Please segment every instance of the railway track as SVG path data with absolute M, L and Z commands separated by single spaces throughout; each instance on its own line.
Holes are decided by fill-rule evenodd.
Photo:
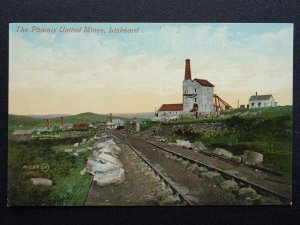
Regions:
M 199 167 L 203 167 L 207 168 L 207 170 L 211 171 L 215 171 L 221 174 L 224 178 L 231 179 L 237 182 L 240 187 L 244 187 L 248 186 L 256 190 L 256 192 L 264 196 L 273 196 L 277 198 L 284 204 L 291 204 L 291 199 L 290 197 L 278 192 L 271 189 L 263 186 L 255 182 L 251 181 L 245 179 L 229 173 L 221 169 L 214 166 L 198 160 L 192 158 L 171 150 L 163 147 L 151 142 L 145 140 L 141 138 L 135 138 L 140 141 L 149 145 L 153 146 L 158 149 L 164 152 L 172 155 L 182 159 L 189 162 L 189 163 L 197 165 Z M 174 186 L 158 171 L 155 168 L 146 158 L 142 156 L 139 150 L 135 149 L 132 145 L 127 142 L 126 138 L 122 137 L 121 139 L 145 162 L 173 191 L 179 195 L 181 199 L 189 205 L 192 205 L 185 197 L 184 193 L 179 193 L 175 186 Z M 206 155 L 220 159 L 220 160 L 228 162 L 232 164 L 237 164 L 242 165 L 239 163 L 235 163 L 226 159 L 222 157 L 217 157 L 213 154 L 206 154 Z M 267 170 L 263 172 L 268 172 Z M 116 137 L 119 138 L 121 137 Z
M 215 171 L 219 172 L 222 176 L 226 178 L 235 180 L 236 182 L 242 186 L 249 186 L 256 190 L 259 193 L 265 195 L 269 195 L 274 196 L 281 200 L 284 204 L 290 204 L 290 197 L 288 197 L 282 194 L 270 189 L 253 182 L 244 179 L 224 171 L 220 169 L 206 163 L 202 162 L 199 161 L 189 157 L 165 148 L 151 142 L 143 140 L 144 139 L 139 138 L 139 140 L 149 144 L 163 151 L 173 155 L 189 162 L 198 166 L 205 167 L 210 171 Z
M 172 190 L 173 194 L 178 196 L 184 204 L 185 205 L 192 206 L 193 204 L 186 196 L 186 195 L 179 190 L 171 181 L 158 170 L 157 170 L 155 166 L 146 159 L 141 153 L 141 152 L 129 143 L 127 142 L 126 137 L 121 137 L 118 135 L 114 134 L 111 136 L 113 136 L 124 142 L 126 144 L 133 150 L 138 157 L 142 159 L 143 162 L 147 164 L 156 175 L 157 176 L 158 176 L 161 181 L 164 182 L 165 186 L 170 188 Z

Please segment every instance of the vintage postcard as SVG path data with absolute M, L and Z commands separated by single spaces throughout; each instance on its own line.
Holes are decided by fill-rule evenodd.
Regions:
M 294 27 L 292 23 L 93 23 L 10 23 L 9 28 L 9 112 L 8 141 L 8 206 L 192 206 L 215 205 L 292 205 L 292 179 L 293 37 Z

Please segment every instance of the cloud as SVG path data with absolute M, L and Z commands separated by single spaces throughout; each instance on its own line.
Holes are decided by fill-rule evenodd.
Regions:
M 130 106 L 133 95 L 144 92 L 153 94 L 153 99 L 162 99 L 162 96 L 174 96 L 168 100 L 175 102 L 181 101 L 182 83 L 184 75 L 184 58 L 191 58 L 192 77 L 207 79 L 215 85 L 215 91 L 224 95 L 229 93 L 227 101 L 235 104 L 237 93 L 246 96 L 256 91 L 274 93 L 280 90 L 292 89 L 292 40 L 293 29 L 289 27 L 252 35 L 246 37 L 239 32 L 233 31 L 229 25 L 198 25 L 188 26 L 184 24 L 177 25 L 168 24 L 156 29 L 149 29 L 144 32 L 142 25 L 139 34 L 130 36 L 115 36 L 92 34 L 37 34 L 30 38 L 26 38 L 18 33 L 10 32 L 9 61 L 9 81 L 10 93 L 18 93 L 42 89 L 58 93 L 62 96 L 66 96 L 71 93 L 78 94 L 98 89 L 106 93 L 114 92 L 111 98 L 111 102 L 120 102 L 120 96 L 132 96 L 128 99 L 121 99 Z M 288 103 L 292 103 L 292 98 L 280 99 Z M 86 99 L 84 105 L 88 108 L 90 103 Z M 10 104 L 15 104 L 16 96 L 13 102 L 10 98 Z

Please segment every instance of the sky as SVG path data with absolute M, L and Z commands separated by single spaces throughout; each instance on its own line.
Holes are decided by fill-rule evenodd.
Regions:
M 192 78 L 206 79 L 216 86 L 213 91 L 232 106 L 237 108 L 237 100 L 241 104 L 247 104 L 251 95 L 257 94 L 272 94 L 279 105 L 292 105 L 293 71 L 293 23 L 264 23 L 256 24 L 214 23 L 59 23 L 11 23 L 9 27 L 9 114 L 27 115 L 60 114 L 74 114 L 86 112 L 102 113 L 127 113 L 152 112 L 162 104 L 173 103 L 182 103 L 182 82 L 184 78 L 185 59 L 190 58 Z M 110 33 L 109 29 L 136 29 L 137 33 Z M 102 30 L 106 33 L 84 32 L 84 27 L 90 27 L 98 31 Z M 73 30 L 82 28 L 79 33 Z

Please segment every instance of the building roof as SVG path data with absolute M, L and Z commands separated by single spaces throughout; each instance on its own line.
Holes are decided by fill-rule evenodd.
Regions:
M 271 95 L 252 95 L 249 100 L 250 101 L 255 101 L 268 100 L 273 96 Z
M 157 110 L 160 111 L 183 111 L 183 104 L 181 103 L 179 104 L 164 104 Z
M 209 80 L 199 79 L 195 78 L 194 81 L 196 80 L 200 85 L 209 87 L 213 87 L 215 86 L 208 81 Z

